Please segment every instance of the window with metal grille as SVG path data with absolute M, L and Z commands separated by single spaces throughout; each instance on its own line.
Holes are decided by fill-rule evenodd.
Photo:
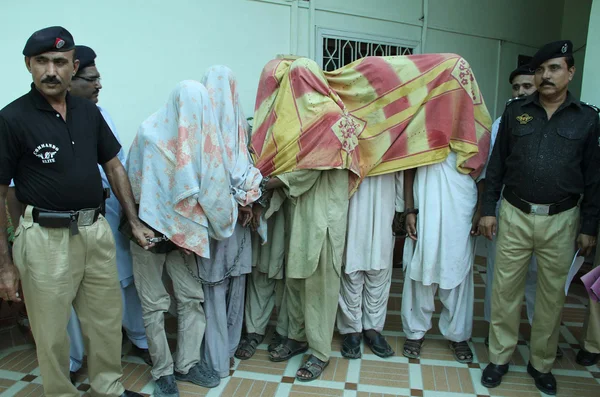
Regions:
M 369 56 L 385 56 L 412 55 L 415 49 L 414 47 L 366 41 L 323 36 L 323 50 L 322 54 L 323 68 L 326 71 L 332 71 L 353 62 L 358 59 Z

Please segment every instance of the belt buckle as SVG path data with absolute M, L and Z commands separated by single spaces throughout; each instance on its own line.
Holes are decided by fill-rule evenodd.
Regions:
M 550 205 L 544 205 L 532 204 L 531 207 L 531 214 L 540 215 L 549 215 Z
M 78 218 L 77 222 L 78 226 L 90 226 L 94 223 L 95 211 L 94 209 L 90 210 L 82 210 L 78 211 Z

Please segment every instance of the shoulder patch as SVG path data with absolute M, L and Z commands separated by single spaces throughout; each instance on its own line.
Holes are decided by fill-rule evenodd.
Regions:
M 506 103 L 506 107 L 507 107 L 511 104 L 520 100 L 524 100 L 526 97 L 522 96 L 524 97 L 518 97 L 509 99 Z
M 600 113 L 600 109 L 597 107 L 589 103 L 581 101 L 581 104 L 589 107 L 596 111 L 598 113 Z

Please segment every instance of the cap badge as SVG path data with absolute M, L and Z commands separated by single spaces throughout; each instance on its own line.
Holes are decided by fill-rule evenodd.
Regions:
M 533 120 L 533 117 L 526 113 L 516 117 L 516 120 L 522 125 L 524 125 Z
M 568 48 L 568 44 L 566 43 L 562 46 L 561 51 L 563 54 L 567 52 Z
M 56 49 L 60 49 L 65 45 L 65 41 L 63 39 L 57 38 L 56 37 L 55 43 L 55 47 Z

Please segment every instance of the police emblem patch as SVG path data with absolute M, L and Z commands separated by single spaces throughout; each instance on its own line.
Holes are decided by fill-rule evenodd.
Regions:
M 516 120 L 522 125 L 524 125 L 533 120 L 533 117 L 526 113 L 516 117 Z

